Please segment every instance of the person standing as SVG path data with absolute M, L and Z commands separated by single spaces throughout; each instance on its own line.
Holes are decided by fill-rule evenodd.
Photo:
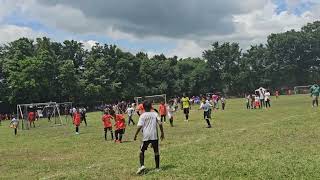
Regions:
M 265 105 L 265 96 L 264 98 L 265 90 L 263 88 L 259 88 L 259 92 L 258 90 L 259 94 L 260 104 L 260 108 L 263 108 Z
M 158 113 L 154 112 L 151 111 L 152 107 L 152 103 L 149 101 L 145 101 L 143 104 L 145 111 L 140 117 L 138 123 L 138 127 L 134 137 L 135 142 L 137 140 L 137 136 L 141 130 L 142 128 L 142 134 L 143 136 L 142 143 L 140 151 L 140 167 L 137 172 L 137 174 L 139 174 L 143 173 L 146 168 L 145 169 L 144 162 L 145 152 L 150 144 L 151 144 L 154 151 L 156 170 L 159 171 L 160 169 L 160 156 L 159 151 L 158 130 L 158 124 L 161 132 L 160 139 L 163 140 L 164 138 L 164 133 L 162 124 L 159 116 Z
M 268 108 L 269 107 L 270 108 L 271 107 L 270 102 L 271 101 L 270 97 L 271 95 L 269 90 L 266 90 L 264 97 L 265 95 L 265 107 Z
M 73 115 L 73 124 L 75 125 L 76 129 L 76 135 L 79 135 L 79 128 L 81 121 L 81 115 L 79 111 L 79 109 L 77 109 L 75 113 Z
M 320 87 L 316 84 L 314 84 L 310 89 L 310 94 L 312 98 L 312 107 L 315 107 L 316 104 L 317 108 L 319 104 L 318 102 L 320 91 Z
M 112 140 L 114 140 L 113 134 L 112 127 L 111 119 L 114 118 L 107 112 L 109 111 L 105 111 L 103 117 L 102 116 L 102 120 L 104 127 L 104 136 L 106 141 L 107 139 L 107 132 L 109 129 L 111 136 Z
M 188 98 L 184 92 L 182 99 L 181 97 L 181 106 L 185 115 L 185 121 L 187 121 L 188 123 L 189 117 L 189 113 L 190 105 L 189 96 Z
M 167 123 L 166 122 L 167 109 L 166 106 L 164 102 L 161 102 L 159 106 L 159 111 L 161 118 L 161 122 Z
M 220 100 L 221 100 L 222 111 L 223 110 L 225 110 L 226 103 L 226 99 L 223 95 Z
M 128 110 L 127 108 L 126 112 L 128 115 L 128 124 L 129 126 L 131 122 L 134 126 L 135 124 L 135 123 L 132 118 L 135 110 L 134 111 L 133 105 L 129 105 Z

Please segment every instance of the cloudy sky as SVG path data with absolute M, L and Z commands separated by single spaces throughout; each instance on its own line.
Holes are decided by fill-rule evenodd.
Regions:
M 83 42 L 86 48 L 90 48 L 95 42 L 111 44 L 115 44 L 125 50 L 132 52 L 145 51 L 150 55 L 162 53 L 169 56 L 176 55 L 180 57 L 200 57 L 203 50 L 208 48 L 213 41 L 227 41 L 238 42 L 244 50 L 251 44 L 264 43 L 268 35 L 273 32 L 281 32 L 292 29 L 297 29 L 309 22 L 320 20 L 320 0 L 0 0 L 0 43 L 6 43 L 23 36 L 31 38 L 47 36 L 56 41 L 62 41 L 66 39 L 73 39 Z

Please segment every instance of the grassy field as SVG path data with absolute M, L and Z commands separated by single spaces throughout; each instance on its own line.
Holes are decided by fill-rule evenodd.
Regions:
M 0 179 L 235 179 L 320 179 L 320 126 L 319 109 L 311 107 L 311 99 L 305 95 L 299 96 L 282 96 L 279 100 L 272 99 L 272 109 L 266 110 L 246 110 L 243 99 L 228 100 L 227 105 L 227 110 L 213 113 L 214 128 L 210 129 L 205 128 L 206 124 L 202 117 L 202 112 L 193 107 L 189 123 L 184 122 L 181 110 L 175 115 L 175 127 L 171 128 L 168 123 L 164 125 L 166 139 L 160 143 L 161 159 L 161 165 L 162 171 L 158 172 L 153 171 L 154 165 L 153 151 L 149 149 L 146 154 L 146 165 L 148 172 L 142 176 L 134 175 L 139 165 L 138 157 L 140 141 L 132 141 L 136 127 L 129 126 L 124 137 L 125 143 L 117 144 L 111 141 L 104 141 L 101 119 L 101 113 L 88 113 L 88 127 L 80 126 L 80 135 L 74 135 L 74 128 L 71 123 L 65 126 L 52 126 L 45 120 L 38 121 L 35 129 L 20 131 L 15 138 L 12 129 L 8 128 L 8 122 L 3 123 L 0 127 Z

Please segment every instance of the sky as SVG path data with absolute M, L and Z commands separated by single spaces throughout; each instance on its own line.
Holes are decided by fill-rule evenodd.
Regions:
M 243 50 L 254 44 L 265 43 L 269 34 L 283 32 L 293 29 L 299 30 L 302 26 L 320 19 L 320 0 L 191 0 L 65 0 L 0 0 L 0 43 L 4 44 L 22 37 L 34 38 L 46 36 L 55 41 L 61 42 L 67 39 L 72 39 L 82 42 L 85 48 L 91 48 L 95 43 L 108 44 L 115 44 L 122 49 L 134 53 L 141 51 L 147 52 L 150 56 L 163 53 L 167 56 L 190 57 L 201 57 L 203 50 L 208 49 L 213 42 L 238 42 Z

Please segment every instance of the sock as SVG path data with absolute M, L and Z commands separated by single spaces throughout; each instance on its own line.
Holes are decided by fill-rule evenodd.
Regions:
M 186 120 L 188 120 L 188 116 L 189 117 L 187 113 L 186 118 Z
M 15 135 L 17 135 L 17 128 L 15 128 L 14 131 Z
M 77 125 L 76 128 L 76 132 L 79 132 L 79 129 Z
M 119 138 L 120 141 L 122 141 L 122 133 L 120 133 Z
M 107 140 L 107 132 L 105 132 L 105 140 Z
M 206 119 L 206 121 L 209 127 L 211 127 L 211 124 L 209 119 Z
M 114 140 L 113 131 L 112 130 L 110 131 L 111 133 L 112 140 Z
M 144 152 L 140 152 L 140 166 L 144 166 Z
M 174 119 L 170 118 L 170 124 L 173 128 L 173 120 Z
M 156 168 L 158 169 L 160 166 L 160 155 L 155 155 L 155 160 Z

